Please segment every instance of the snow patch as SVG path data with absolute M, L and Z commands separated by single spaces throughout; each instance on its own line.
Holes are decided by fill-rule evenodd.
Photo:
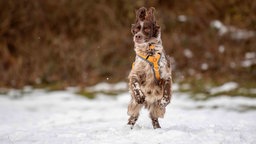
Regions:
M 184 15 L 179 15 L 178 17 L 178 21 L 182 22 L 186 22 L 187 21 L 187 17 Z
M 247 52 L 245 55 L 246 60 L 247 59 L 251 59 L 256 58 L 256 52 Z
M 172 90 L 174 91 L 178 91 L 180 87 L 179 86 L 177 83 L 173 83 L 172 86 Z
M 147 110 L 143 109 L 136 125 L 133 130 L 126 126 L 128 117 L 126 113 L 128 104 L 130 100 L 130 96 L 128 92 L 121 94 L 114 98 L 110 98 L 101 94 L 101 98 L 90 100 L 73 93 L 72 91 L 61 91 L 49 92 L 42 90 L 33 90 L 29 93 L 24 93 L 22 98 L 16 99 L 11 98 L 11 95 L 0 95 L 0 143 L 7 144 L 22 144 L 20 143 L 29 144 L 35 143 L 40 144 L 48 143 L 61 144 L 65 143 L 84 144 L 111 144 L 120 143 L 124 144 L 137 143 L 144 144 L 153 143 L 161 143 L 166 144 L 171 142 L 176 144 L 183 143 L 197 144 L 200 143 L 230 143 L 234 144 L 249 143 L 256 143 L 256 125 L 255 121 L 256 117 L 256 113 L 255 109 L 243 112 L 235 111 L 243 106 L 256 107 L 256 99 L 241 97 L 232 98 L 228 96 L 224 96 L 203 101 L 196 101 L 190 98 L 189 94 L 174 91 L 172 102 L 167 108 L 166 114 L 164 119 L 160 119 L 162 129 L 153 130 L 150 119 L 149 119 Z M 102 84 L 97 86 L 95 90 L 110 90 Z M 116 89 L 125 88 L 123 83 L 119 83 Z M 228 88 L 222 89 L 230 89 L 235 84 L 226 84 Z M 178 90 L 179 86 L 174 83 L 174 89 Z M 181 87 L 190 87 L 184 85 Z
M 255 61 L 249 60 L 245 60 L 241 62 L 242 67 L 249 67 L 253 65 L 254 64 L 256 64 L 256 59 Z
M 123 91 L 128 89 L 127 87 L 127 83 L 123 82 L 119 82 L 121 83 L 114 84 L 104 83 L 100 83 L 94 86 L 86 88 L 86 90 L 91 91 L 103 91 L 107 92 L 112 91 Z
M 227 92 L 235 89 L 238 88 L 238 84 L 234 82 L 230 82 L 226 83 L 218 87 L 211 88 L 209 91 L 211 95 L 212 94 L 213 95 L 218 93 Z
M 218 49 L 219 53 L 224 53 L 225 49 L 226 48 L 222 45 L 220 45 Z
M 201 66 L 202 71 L 203 70 L 207 70 L 208 68 L 208 64 L 207 63 L 203 63 Z
M 253 65 L 256 65 L 256 53 L 254 52 L 247 52 L 245 55 L 245 60 L 242 61 L 241 64 L 242 67 L 249 67 Z
M 237 40 L 245 40 L 255 36 L 255 32 L 253 31 L 251 31 L 240 29 L 233 27 L 229 27 L 229 31 L 231 32 L 231 38 Z
M 184 53 L 185 57 L 190 58 L 194 57 L 193 56 L 193 54 L 191 50 L 189 49 L 184 49 Z
M 215 21 L 212 21 L 210 25 L 212 25 L 210 26 L 219 30 L 219 35 L 222 36 L 228 32 L 228 28 L 224 25 L 218 20 L 213 20 Z
M 222 36 L 228 33 L 229 33 L 231 38 L 235 40 L 245 40 L 251 38 L 255 36 L 255 32 L 253 31 L 241 29 L 237 28 L 233 26 L 225 26 L 222 22 L 218 20 L 215 20 L 210 23 L 210 26 L 217 29 L 219 33 L 220 36 Z

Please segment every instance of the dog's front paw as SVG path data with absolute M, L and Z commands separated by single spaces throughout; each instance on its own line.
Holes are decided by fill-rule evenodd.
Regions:
M 136 98 L 136 102 L 139 104 L 141 104 L 145 102 L 145 96 L 143 95 L 144 96 L 137 95 Z
M 164 108 L 170 103 L 170 99 L 169 99 L 165 97 L 161 98 L 159 101 L 158 99 L 158 105 L 163 108 Z
M 134 89 L 134 93 L 135 101 L 139 104 L 145 103 L 144 102 L 145 100 L 145 96 L 143 92 L 138 88 L 136 89 Z

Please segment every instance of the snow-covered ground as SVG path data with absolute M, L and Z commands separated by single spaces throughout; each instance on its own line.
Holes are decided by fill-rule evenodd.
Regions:
M 128 93 L 123 93 L 115 97 L 107 96 L 103 94 L 99 94 L 96 99 L 90 100 L 84 97 L 77 95 L 70 90 L 64 91 L 47 92 L 42 90 L 27 90 L 31 92 L 24 92 L 22 98 L 14 91 L 6 95 L 0 95 L 0 144 L 115 144 L 189 144 L 256 144 L 256 99 L 241 97 L 242 96 L 235 97 L 221 96 L 217 98 L 212 98 L 205 101 L 196 101 L 190 98 L 188 94 L 176 91 L 173 95 L 172 104 L 167 107 L 167 112 L 164 119 L 160 119 L 161 129 L 154 130 L 152 126 L 146 110 L 143 110 L 137 124 L 133 130 L 129 129 L 126 125 L 128 117 L 126 113 L 127 107 L 130 97 Z M 116 89 L 125 87 L 120 85 Z

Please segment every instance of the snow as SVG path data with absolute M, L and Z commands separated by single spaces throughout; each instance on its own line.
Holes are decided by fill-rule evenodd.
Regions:
M 245 54 L 245 60 L 242 61 L 241 64 L 242 67 L 249 67 L 255 64 L 256 64 L 256 53 L 254 52 L 248 52 L 246 53 Z
M 222 45 L 221 44 L 218 48 L 219 53 L 224 53 L 225 49 L 226 48 Z
M 241 40 L 245 39 L 245 40 L 255 36 L 255 32 L 254 31 L 250 31 L 236 28 L 234 27 L 230 27 L 229 30 L 231 33 L 231 38 L 237 40 Z
M 251 60 L 245 60 L 241 62 L 241 66 L 244 67 L 249 67 L 253 65 L 255 63 L 256 65 L 256 59 L 255 62 Z
M 253 31 L 242 29 L 237 28 L 233 26 L 228 26 L 224 25 L 221 21 L 217 20 L 213 20 L 210 24 L 210 26 L 218 30 L 219 35 L 222 36 L 228 33 L 230 33 L 230 37 L 235 40 L 244 40 L 254 37 L 256 35 L 255 31 Z
M 211 93 L 209 94 L 215 94 L 225 92 L 227 92 L 235 89 L 238 88 L 238 84 L 234 82 L 228 82 L 222 85 L 217 87 L 211 88 L 209 92 Z
M 228 32 L 228 28 L 224 25 L 218 20 L 213 20 L 215 21 L 212 21 L 210 25 L 212 25 L 210 26 L 219 30 L 219 35 L 222 36 Z
M 186 22 L 187 21 L 187 17 L 184 15 L 179 15 L 178 17 L 178 21 L 182 22 Z
M 90 87 L 87 88 L 88 91 L 97 91 L 95 92 L 102 91 L 108 92 L 111 91 L 122 91 L 127 89 L 127 83 L 123 82 L 120 82 L 116 84 L 111 84 L 107 83 L 103 82 L 105 83 L 100 83 L 94 86 Z
M 193 54 L 191 50 L 189 49 L 184 49 L 184 53 L 185 57 L 190 58 L 194 57 L 193 56 Z
M 202 71 L 203 70 L 207 70 L 208 68 L 208 64 L 206 63 L 202 63 L 201 66 Z
M 164 119 L 160 119 L 162 129 L 154 130 L 148 117 L 148 112 L 143 109 L 140 117 L 133 131 L 126 125 L 128 117 L 126 113 L 127 109 L 127 105 L 130 99 L 128 92 L 121 93 L 116 97 L 107 96 L 99 93 L 97 99 L 90 100 L 74 93 L 74 89 L 71 90 L 48 92 L 44 90 L 32 90 L 28 87 L 26 92 L 21 93 L 17 90 L 13 90 L 9 93 L 0 95 L 0 144 L 28 144 L 32 143 L 41 144 L 47 143 L 58 144 L 113 144 L 117 143 L 128 144 L 132 143 L 137 144 L 153 144 L 157 143 L 164 144 L 196 144 L 200 143 L 209 144 L 216 144 L 220 143 L 227 144 L 252 144 L 256 143 L 256 125 L 255 121 L 256 117 L 256 111 L 252 107 L 256 108 L 256 99 L 239 96 L 235 97 L 223 96 L 212 98 L 205 101 L 196 101 L 190 98 L 189 94 L 178 92 L 179 85 L 174 84 L 175 91 L 173 95 L 172 104 L 168 105 L 166 114 Z M 103 89 L 110 90 L 104 86 L 111 85 L 105 83 L 90 88 L 99 91 Z M 117 84 L 115 89 L 123 89 L 125 83 Z M 235 83 L 229 83 L 229 87 Z M 226 90 L 224 85 L 221 87 Z
M 251 59 L 256 58 L 256 52 L 247 52 L 245 55 L 246 60 L 247 59 Z

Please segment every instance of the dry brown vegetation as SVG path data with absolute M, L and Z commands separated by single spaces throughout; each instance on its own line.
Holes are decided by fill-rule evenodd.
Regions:
M 165 49 L 174 59 L 174 80 L 179 82 L 186 80 L 207 80 L 219 82 L 228 81 L 256 82 L 256 67 L 255 63 L 247 67 L 242 67 L 241 63 L 245 58 L 245 53 L 256 51 L 255 31 L 256 29 L 256 1 L 242 0 L 211 0 L 207 1 L 203 0 L 172 0 L 170 1 L 158 0 L 147 1 L 137 0 L 63 0 L 59 1 L 49 0 L 0 0 L 0 87 L 21 87 L 25 85 L 50 84 L 54 84 L 58 83 L 62 86 L 73 85 L 89 85 L 102 81 L 117 82 L 115 81 L 125 80 L 130 69 L 134 57 L 132 37 L 130 30 L 131 23 L 135 20 L 134 10 L 142 6 L 154 6 L 157 10 L 157 18 L 162 29 L 162 38 Z M 254 36 L 246 39 L 234 39 L 230 33 L 220 36 L 218 30 L 210 26 L 213 20 L 220 20 L 225 26 L 232 26 L 238 29 L 254 32 Z M 187 53 L 192 52 L 192 56 L 187 58 L 184 54 L 184 49 Z M 222 53 L 218 52 L 220 46 L 226 48 Z M 180 15 L 186 16 L 186 21 L 182 22 Z M 202 65 L 208 69 L 202 69 Z

